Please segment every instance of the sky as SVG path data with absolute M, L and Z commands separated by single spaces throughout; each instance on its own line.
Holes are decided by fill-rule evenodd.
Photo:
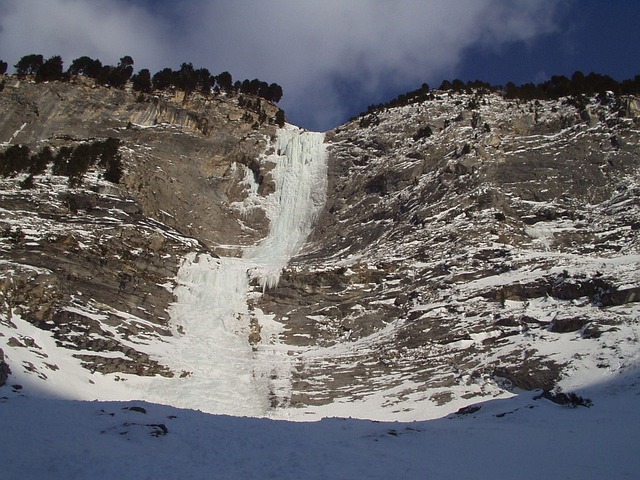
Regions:
M 14 65 L 24 54 L 41 53 L 46 57 L 61 55 L 67 67 L 75 58 L 86 55 L 114 65 L 124 55 L 133 56 L 135 69 L 149 68 L 153 73 L 166 67 L 177 69 L 184 62 L 209 69 L 213 75 L 228 70 L 235 80 L 249 78 L 280 84 L 285 92 L 280 104 L 290 122 L 312 130 L 327 131 L 366 109 L 368 105 L 382 102 L 427 83 L 435 89 L 444 79 L 481 80 L 495 84 L 541 82 L 557 74 L 570 75 L 577 70 L 602 73 L 621 80 L 640 74 L 640 34 L 637 27 L 640 21 L 640 3 L 636 0 L 171 0 L 0 0 L 0 59 Z

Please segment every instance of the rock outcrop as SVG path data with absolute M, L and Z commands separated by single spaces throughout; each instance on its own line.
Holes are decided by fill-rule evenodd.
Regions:
M 571 386 L 573 376 L 586 371 L 610 372 L 626 368 L 638 360 L 640 265 L 640 151 L 638 98 L 592 99 L 585 108 L 561 101 L 522 102 L 491 94 L 434 92 L 432 100 L 377 111 L 349 122 L 326 135 L 329 158 L 327 202 L 304 249 L 282 273 L 278 287 L 265 291 L 256 283 L 250 290 L 246 341 L 255 362 L 277 357 L 279 366 L 266 374 L 271 409 L 294 408 L 315 412 L 334 402 L 353 406 L 369 404 L 389 418 L 419 418 L 425 413 L 408 411 L 404 402 L 447 413 L 480 397 L 498 397 L 515 388 L 552 390 Z M 5 145 L 50 146 L 54 149 L 110 137 L 119 139 L 126 172 L 120 184 L 110 184 L 93 170 L 72 188 L 62 176 L 37 175 L 32 189 L 20 189 L 21 176 L 1 180 L 0 320 L 7 332 L 19 330 L 20 321 L 47 332 L 95 374 L 188 377 L 190 372 L 171 369 L 150 348 L 184 332 L 169 316 L 178 269 L 188 253 L 233 256 L 264 238 L 269 224 L 265 211 L 250 200 L 274 193 L 273 165 L 264 158 L 277 127 L 229 97 L 150 96 L 85 84 L 35 84 L 8 79 L 0 98 L 0 140 Z M 16 333 L 1 338 L 10 367 L 47 376 L 34 362 L 12 365 L 10 348 L 42 355 L 37 345 Z M 273 119 L 278 108 L 264 103 L 266 119 Z
M 17 317 L 51 333 L 60 347 L 76 350 L 75 354 L 91 372 L 171 376 L 175 373 L 145 352 L 144 342 L 175 334 L 176 326 L 169 323 L 168 308 L 174 300 L 175 277 L 184 256 L 192 251 L 230 253 L 226 245 L 251 245 L 264 236 L 268 223 L 263 210 L 237 207 L 248 196 L 248 178 L 263 183 L 266 191 L 270 190 L 270 165 L 261 163 L 260 157 L 276 130 L 272 120 L 278 108 L 264 101 L 261 106 L 267 123 L 259 124 L 260 113 L 240 107 L 236 98 L 193 95 L 185 103 L 179 95 L 153 96 L 96 86 L 79 78 L 70 83 L 36 84 L 7 77 L 6 86 L 0 94 L 0 140 L 4 145 L 26 145 L 34 153 L 47 146 L 54 151 L 109 138 L 118 138 L 125 172 L 119 185 L 105 181 L 97 171 L 91 171 L 76 185 L 70 185 L 66 178 L 50 174 L 36 175 L 32 188 L 20 188 L 24 175 L 1 179 L 2 215 L 0 219 L 0 314 L 6 323 Z

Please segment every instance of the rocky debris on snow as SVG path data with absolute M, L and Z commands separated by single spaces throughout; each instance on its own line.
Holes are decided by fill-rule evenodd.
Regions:
M 531 398 L 535 400 L 542 398 L 544 398 L 560 405 L 572 408 L 577 408 L 578 406 L 589 407 L 593 406 L 593 402 L 589 399 L 581 396 L 573 392 L 566 393 L 562 392 L 556 392 L 544 390 L 539 396 L 537 395 Z
M 127 420 L 121 421 L 122 414 L 113 412 L 108 412 L 102 409 L 99 414 L 110 419 L 109 424 L 99 433 L 104 434 L 115 434 L 130 439 L 140 434 L 145 436 L 162 437 L 170 433 L 165 423 L 142 423 L 132 420 L 132 416 L 127 413 L 147 415 L 147 408 L 136 405 L 121 408 Z M 168 418 L 173 420 L 175 415 Z

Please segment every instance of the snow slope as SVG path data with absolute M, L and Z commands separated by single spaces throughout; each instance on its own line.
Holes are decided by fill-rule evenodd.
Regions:
M 36 399 L 3 389 L 1 401 L 0 456 L 3 478 L 21 478 L 33 480 L 186 478 L 191 479 L 356 479 L 528 479 L 551 478 L 576 479 L 635 479 L 640 468 L 640 457 L 637 450 L 640 440 L 638 400 L 640 395 L 640 377 L 636 374 L 591 387 L 581 393 L 593 400 L 593 407 L 565 408 L 538 396 L 538 392 L 528 392 L 509 399 L 484 402 L 472 413 L 423 422 L 391 423 L 329 418 L 316 422 L 296 423 L 264 419 L 217 416 L 144 402 L 86 402 Z

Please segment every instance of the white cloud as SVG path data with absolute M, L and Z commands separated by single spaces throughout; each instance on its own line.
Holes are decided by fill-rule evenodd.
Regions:
M 66 61 L 85 54 L 115 63 L 121 55 L 132 55 L 138 66 L 156 70 L 166 66 L 176 67 L 185 60 L 209 68 L 214 74 L 227 69 L 237 78 L 257 78 L 282 85 L 285 92 L 284 107 L 294 118 L 325 127 L 344 118 L 349 100 L 339 93 L 339 80 L 351 83 L 350 96 L 358 91 L 364 99 L 383 89 L 416 86 L 428 79 L 447 76 L 453 72 L 465 50 L 474 45 L 497 48 L 506 43 L 519 40 L 527 41 L 552 30 L 554 15 L 561 2 L 557 0 L 304 0 L 249 1 L 199 0 L 165 2 L 109 0 L 0 0 L 0 57 L 15 63 L 17 56 L 27 53 L 61 54 Z
M 232 71 L 245 76 L 255 75 L 282 83 L 285 90 L 285 107 L 297 115 L 311 108 L 318 118 L 344 117 L 344 99 L 329 87 L 331 79 L 339 78 L 355 82 L 364 99 L 383 88 L 416 86 L 426 79 L 452 71 L 466 48 L 479 43 L 489 48 L 514 40 L 529 40 L 553 28 L 553 15 L 557 0 L 519 0 L 508 2 L 501 0 L 409 0 L 403 1 L 345 0 L 248 2 L 237 0 L 233 2 L 201 2 L 189 13 L 195 21 L 194 35 L 210 40 L 215 50 L 214 58 Z
M 67 64 L 79 56 L 86 55 L 101 59 L 105 63 L 114 64 L 124 55 L 142 58 L 157 58 L 161 61 L 165 54 L 167 45 L 163 45 L 167 26 L 149 11 L 120 0 L 0 0 L 0 56 L 13 65 L 23 55 L 31 53 L 41 53 L 46 57 L 59 54 Z

